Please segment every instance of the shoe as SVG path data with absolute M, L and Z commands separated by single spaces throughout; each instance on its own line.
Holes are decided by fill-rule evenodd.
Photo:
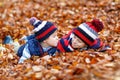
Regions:
M 12 44 L 13 42 L 13 41 L 10 35 L 9 35 L 5 37 L 3 44 Z

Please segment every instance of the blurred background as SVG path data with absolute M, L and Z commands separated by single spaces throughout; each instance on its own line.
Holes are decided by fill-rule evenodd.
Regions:
M 0 80 L 120 80 L 120 0 L 0 0 Z M 52 57 L 53 58 L 44 57 L 46 58 L 34 57 L 26 61 L 24 64 L 18 64 L 18 58 L 14 51 L 13 52 L 13 47 L 14 46 L 2 44 L 6 36 L 9 35 L 11 36 L 13 40 L 18 40 L 16 44 L 16 46 L 18 42 L 21 44 L 23 43 L 19 41 L 19 39 L 22 37 L 26 35 L 30 35 L 33 28 L 30 24 L 28 20 L 32 17 L 36 17 L 41 20 L 45 20 L 53 22 L 58 28 L 58 36 L 60 37 L 68 33 L 68 31 L 77 26 L 81 23 L 86 21 L 90 21 L 95 18 L 100 19 L 104 24 L 104 30 L 99 33 L 101 39 L 106 42 L 110 45 L 112 49 L 111 51 L 103 52 L 99 53 L 101 54 L 94 54 L 94 50 L 82 51 L 84 52 L 77 51 L 69 53 L 64 53 L 58 56 Z M 91 54 L 86 54 L 86 53 L 90 53 Z

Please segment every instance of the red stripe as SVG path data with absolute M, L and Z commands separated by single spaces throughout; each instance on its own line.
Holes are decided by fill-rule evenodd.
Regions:
M 58 46 L 57 47 L 60 51 L 61 52 L 65 52 L 65 51 L 60 42 L 58 42 Z
M 93 44 L 92 42 L 92 45 L 90 46 L 92 46 L 98 43 L 98 40 L 95 40 Z M 100 43 L 99 47 L 102 47 L 103 45 L 103 43 L 100 39 Z
M 98 43 L 97 39 L 96 41 L 95 39 L 94 42 L 90 45 L 92 46 Z
M 68 40 L 64 40 L 65 46 L 68 46 Z
M 92 42 L 81 33 L 77 30 L 73 31 L 83 40 L 90 46 L 94 43 Z
M 100 41 L 100 47 L 102 47 L 104 45 L 102 41 Z
M 91 28 L 97 32 L 98 32 L 94 25 L 90 24 L 92 23 L 86 22 L 87 25 Z
M 39 39 L 42 38 L 50 32 L 56 27 L 54 26 L 51 27 L 44 32 L 40 34 L 35 38 Z

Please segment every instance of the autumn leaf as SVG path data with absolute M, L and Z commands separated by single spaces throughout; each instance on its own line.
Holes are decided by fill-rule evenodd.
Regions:
M 119 80 L 120 78 L 120 25 L 120 14 L 119 16 L 120 8 L 120 0 L 66 0 L 14 0 L 1 0 L 0 3 L 0 80 L 54 80 L 90 80 L 88 79 L 95 80 Z M 104 24 L 104 29 L 100 32 L 98 34 L 101 39 L 104 42 L 110 45 L 111 49 L 105 52 L 99 52 L 96 50 L 91 49 L 87 50 L 81 51 L 78 49 L 73 52 L 58 53 L 56 56 L 47 56 L 45 52 L 45 56 L 41 57 L 37 56 L 32 56 L 32 58 L 25 61 L 25 63 L 19 64 L 18 63 L 19 58 L 14 50 L 14 46 L 9 44 L 3 44 L 3 43 L 5 36 L 10 35 L 13 39 L 13 41 L 18 40 L 18 41 L 21 45 L 25 43 L 23 40 L 19 41 L 20 38 L 24 36 L 30 35 L 32 30 L 33 30 L 33 26 L 31 26 L 29 22 L 29 18 L 34 16 L 41 20 L 45 20 L 49 21 L 54 22 L 56 26 L 58 29 L 58 36 L 61 37 L 66 34 L 72 29 L 78 26 L 82 23 L 87 21 L 91 21 L 92 19 L 97 18 L 101 20 Z

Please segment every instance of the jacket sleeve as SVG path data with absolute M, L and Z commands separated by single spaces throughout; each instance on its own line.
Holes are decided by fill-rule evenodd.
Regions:
M 26 44 L 24 48 L 22 53 L 23 53 L 21 57 L 20 58 L 18 63 L 23 63 L 24 61 L 25 60 L 30 58 L 31 56 L 28 48 L 28 44 Z
M 39 42 L 35 39 L 32 39 L 28 40 L 28 42 L 20 47 L 17 54 L 20 58 L 19 63 L 23 63 L 24 61 L 25 60 L 29 58 L 34 55 L 35 56 L 43 56 L 44 52 L 42 47 Z
M 35 39 L 35 35 L 33 34 L 28 36 L 24 36 L 19 40 L 25 40 L 25 42 L 28 42 L 28 40 Z

